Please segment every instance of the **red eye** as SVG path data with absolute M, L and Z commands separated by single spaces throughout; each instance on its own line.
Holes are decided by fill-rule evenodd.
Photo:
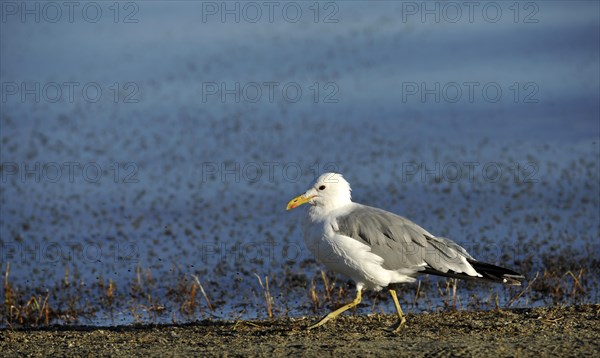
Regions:
M 325 185 L 321 185 L 318 189 L 321 190 L 323 190 L 327 187 Z

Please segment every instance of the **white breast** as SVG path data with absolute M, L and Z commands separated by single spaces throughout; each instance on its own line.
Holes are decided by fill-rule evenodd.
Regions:
M 336 233 L 337 223 L 335 217 L 330 217 L 318 220 L 308 218 L 304 224 L 304 239 L 307 246 L 318 262 L 322 263 L 330 270 L 344 275 L 356 281 L 358 289 L 364 287 L 377 290 L 387 286 L 391 283 L 411 282 L 415 280 L 404 272 L 391 271 L 383 268 L 383 258 L 373 253 L 368 245 L 346 236 Z

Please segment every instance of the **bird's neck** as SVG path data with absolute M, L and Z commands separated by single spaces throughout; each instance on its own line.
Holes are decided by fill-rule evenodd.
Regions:
M 326 217 L 333 215 L 335 216 L 338 212 L 344 211 L 354 203 L 350 200 L 339 201 L 335 203 L 331 203 L 328 205 L 319 205 L 311 206 L 309 210 L 309 215 L 313 220 Z

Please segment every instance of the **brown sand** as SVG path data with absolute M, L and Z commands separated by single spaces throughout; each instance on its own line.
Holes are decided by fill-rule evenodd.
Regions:
M 52 356 L 141 356 L 204 355 L 235 356 L 284 356 L 289 355 L 366 356 L 600 356 L 600 304 L 589 305 L 479 312 L 449 312 L 430 314 L 409 315 L 406 329 L 399 335 L 384 330 L 395 322 L 392 315 L 355 316 L 346 314 L 320 328 L 309 331 L 304 329 L 316 317 L 293 319 L 289 318 L 264 321 L 244 321 L 232 322 L 206 321 L 183 325 L 113 327 L 109 328 L 60 326 L 37 329 L 0 329 L 0 350 L 3 355 Z

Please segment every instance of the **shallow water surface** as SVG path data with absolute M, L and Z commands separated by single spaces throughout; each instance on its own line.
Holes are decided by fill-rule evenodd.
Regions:
M 57 311 L 86 311 L 91 323 L 187 320 L 208 317 L 263 317 L 273 315 L 319 314 L 354 295 L 352 286 L 342 276 L 324 276 L 304 245 L 299 228 L 303 208 L 286 213 L 286 201 L 304 191 L 315 176 L 326 171 L 341 171 L 353 186 L 353 200 L 405 215 L 434 234 L 454 239 L 477 258 L 519 270 L 535 281 L 522 296 L 516 289 L 458 283 L 458 303 L 444 280 L 429 280 L 405 288 L 403 304 L 414 311 L 472 307 L 501 305 L 523 306 L 561 302 L 598 302 L 599 222 L 599 5 L 595 2 L 563 2 L 491 3 L 502 10 L 499 19 L 475 10 L 472 20 L 464 15 L 457 22 L 443 3 L 430 3 L 440 18 L 422 15 L 419 2 L 373 2 L 281 3 L 281 9 L 302 9 L 298 21 L 289 14 L 254 19 L 244 3 L 180 2 L 157 1 L 122 3 L 119 11 L 104 2 L 98 22 L 82 16 L 51 22 L 41 13 L 40 21 L 10 8 L 2 22 L 0 75 L 3 83 L 1 118 L 0 261 L 4 274 L 26 302 L 32 296 L 48 300 Z M 366 312 L 394 310 L 385 296 L 372 294 L 359 310 Z M 231 6 L 240 18 L 221 14 L 221 6 Z

